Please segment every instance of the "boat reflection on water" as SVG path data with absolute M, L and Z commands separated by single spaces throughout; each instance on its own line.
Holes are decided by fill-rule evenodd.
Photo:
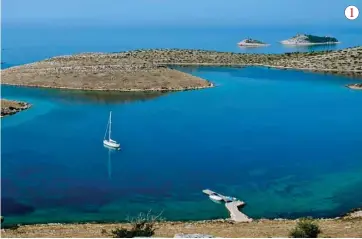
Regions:
M 112 169 L 111 154 L 116 152 L 120 150 L 119 148 L 117 149 L 118 148 L 113 148 L 106 145 L 104 145 L 105 148 L 108 152 L 108 178 L 111 179 L 112 177 Z

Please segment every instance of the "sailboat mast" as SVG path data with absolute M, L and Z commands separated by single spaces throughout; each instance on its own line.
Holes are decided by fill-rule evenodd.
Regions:
M 109 125 L 109 141 L 111 138 L 111 116 L 112 112 L 110 111 Z

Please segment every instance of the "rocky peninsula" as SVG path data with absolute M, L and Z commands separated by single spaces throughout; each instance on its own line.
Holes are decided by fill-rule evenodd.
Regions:
M 86 90 L 97 90 L 106 91 L 110 90 L 119 91 L 170 91 L 196 89 L 212 87 L 212 83 L 197 77 L 175 70 L 170 69 L 164 66 L 158 65 L 151 61 L 146 61 L 136 57 L 132 53 L 125 52 L 121 53 L 90 53 L 56 57 L 42 61 L 10 68 L 6 69 L 2 71 L 2 84 L 17 85 L 35 87 Z
M 23 102 L 0 99 L 1 109 L 1 117 L 7 116 L 8 115 L 12 115 L 17 113 L 23 110 L 27 109 L 31 107 L 32 106 L 28 103 Z
M 313 52 L 299 52 L 280 54 L 252 54 L 198 50 L 166 49 L 140 50 L 116 53 L 89 53 L 55 57 L 38 62 L 9 68 L 1 71 L 3 84 L 66 89 L 117 91 L 169 91 L 198 89 L 212 87 L 213 84 L 205 80 L 171 68 L 175 66 L 220 66 L 235 67 L 258 66 L 286 69 L 292 69 L 346 75 L 362 78 L 362 47 L 354 47 L 341 50 Z

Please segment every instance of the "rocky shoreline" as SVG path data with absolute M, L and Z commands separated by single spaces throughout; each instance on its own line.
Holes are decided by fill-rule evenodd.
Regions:
M 300 52 L 280 54 L 249 54 L 225 52 L 208 51 L 200 50 L 180 50 L 176 49 L 172 50 L 143 50 L 128 52 L 134 56 L 151 61 L 155 64 L 166 66 L 221 66 L 236 67 L 261 66 L 285 69 L 293 69 L 320 72 L 336 74 L 354 75 L 358 77 L 362 78 L 362 47 L 356 47 L 333 51 L 309 52 Z
M 349 84 L 345 87 L 351 88 L 350 89 L 358 90 L 362 90 L 362 83 L 357 83 L 353 84 Z
M 299 52 L 280 54 L 251 54 L 197 50 L 167 49 L 138 50 L 116 53 L 88 53 L 66 56 L 55 57 L 38 62 L 9 68 L 1 71 L 2 77 L 2 84 L 37 87 L 85 90 L 118 91 L 176 91 L 209 88 L 214 86 L 211 82 L 171 68 L 176 66 L 197 66 L 234 67 L 263 66 L 272 68 L 289 69 L 345 75 L 362 78 L 362 46 L 334 51 L 308 52 L 303 53 Z
M 171 221 L 157 222 L 156 225 L 155 237 L 187 237 L 187 235 L 200 235 L 215 237 L 224 237 L 228 238 L 233 237 L 265 237 L 288 237 L 290 231 L 297 224 L 298 219 L 293 220 L 285 219 L 260 219 L 245 223 L 239 223 L 226 219 L 220 219 L 218 220 L 210 220 L 185 222 Z M 130 228 L 130 223 L 84 223 L 76 224 L 51 223 L 47 224 L 22 225 L 15 229 L 7 229 L 1 234 L 5 237 L 85 237 L 91 237 L 95 238 L 104 237 L 111 237 L 110 231 L 120 227 L 125 228 Z M 359 209 L 342 217 L 326 219 L 314 219 L 322 229 L 322 233 L 321 237 L 330 237 L 339 238 L 344 237 L 357 238 L 362 236 L 362 215 Z
M 1 117 L 2 117 L 15 114 L 19 112 L 27 109 L 31 107 L 31 104 L 24 102 L 15 101 L 2 99 L 0 100 L 1 106 Z
M 2 71 L 2 84 L 33 87 L 84 90 L 111 91 L 133 92 L 144 91 L 177 91 L 199 89 L 213 87 L 212 83 L 205 80 L 180 71 L 161 66 L 133 57 L 128 57 L 126 53 L 120 54 L 102 54 L 94 53 L 69 56 L 55 57 L 47 60 L 6 69 Z
M 286 40 L 281 41 L 281 44 L 288 45 L 302 45 L 306 46 L 311 45 L 323 45 L 338 44 L 340 43 L 337 39 L 333 37 L 323 36 L 319 36 L 308 34 L 299 34 L 295 36 Z

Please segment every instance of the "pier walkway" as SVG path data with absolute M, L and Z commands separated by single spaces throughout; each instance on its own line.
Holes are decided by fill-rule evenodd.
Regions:
M 229 212 L 230 214 L 231 219 L 236 222 L 250 222 L 253 220 L 250 218 L 241 212 L 240 212 L 239 208 L 243 207 L 245 204 L 245 202 L 238 200 L 230 200 L 230 198 L 223 195 L 215 192 L 208 189 L 206 189 L 202 192 L 210 196 L 211 195 L 216 195 L 220 197 L 225 202 L 225 206 Z

